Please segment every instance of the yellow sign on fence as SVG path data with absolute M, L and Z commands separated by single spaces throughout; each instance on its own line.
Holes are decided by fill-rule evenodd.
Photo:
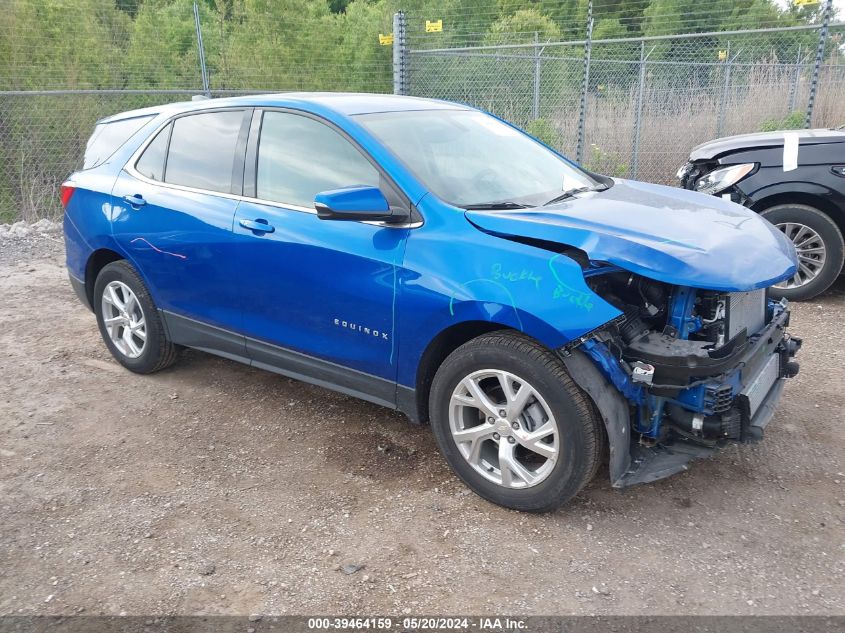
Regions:
M 425 27 L 425 31 L 428 33 L 439 32 L 443 32 L 443 22 L 441 18 L 435 21 L 426 20 Z
M 718 57 L 719 61 L 726 61 L 728 57 L 728 51 L 726 50 L 720 50 L 718 53 Z
M 385 46 L 392 45 L 394 41 L 394 37 L 392 33 L 384 35 L 380 33 L 378 37 L 379 39 L 379 44 Z

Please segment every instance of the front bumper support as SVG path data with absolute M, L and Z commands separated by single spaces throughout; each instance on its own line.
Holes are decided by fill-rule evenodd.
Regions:
M 643 483 L 649 483 L 672 475 L 687 470 L 689 462 L 695 459 L 710 456 L 718 451 L 718 446 L 709 447 L 681 439 L 672 442 L 653 446 L 633 445 L 630 449 L 629 469 L 620 477 L 612 482 L 613 487 L 621 488 Z M 774 384 L 750 421 L 748 439 L 753 442 L 762 438 L 764 429 L 771 420 L 784 390 L 785 378 L 780 378 Z
M 661 379 L 666 382 L 649 386 L 636 385 L 658 399 L 668 397 L 677 406 L 685 404 L 677 398 L 690 388 L 683 383 L 688 381 L 721 383 L 734 375 L 732 388 L 733 403 L 728 402 L 738 425 L 741 416 L 741 430 L 728 438 L 749 442 L 761 439 L 764 428 L 771 420 L 782 393 L 785 379 L 796 374 L 799 366 L 792 359 L 801 344 L 800 339 L 790 337 L 784 332 L 789 318 L 788 309 L 773 315 L 769 324 L 755 335 L 745 338 L 725 356 L 700 360 L 692 370 L 684 368 L 677 355 L 662 366 Z M 632 422 L 640 404 L 621 395 L 630 378 L 620 364 L 619 369 L 626 379 L 621 386 L 617 374 L 607 374 L 605 368 L 584 350 L 576 348 L 561 353 L 562 359 L 574 380 L 593 400 L 605 424 L 610 448 L 610 476 L 613 487 L 620 488 L 653 481 L 685 470 L 692 459 L 712 455 L 725 440 L 704 442 L 675 433 L 661 433 L 652 445 L 637 443 Z M 761 381 L 757 380 L 772 366 L 776 369 L 771 377 Z M 715 375 L 709 372 L 715 369 L 725 373 Z M 677 367 L 681 369 L 679 377 L 673 370 Z M 707 370 L 705 381 L 699 380 Z

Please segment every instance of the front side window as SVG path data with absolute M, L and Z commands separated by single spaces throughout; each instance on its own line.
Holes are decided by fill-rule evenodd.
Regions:
M 227 193 L 231 192 L 233 165 L 238 138 L 243 117 L 243 111 L 220 111 L 184 116 L 176 119 L 173 124 L 164 177 L 164 181 L 168 183 Z
M 444 201 L 457 206 L 481 205 L 506 202 L 530 206 L 541 205 L 565 191 L 585 187 L 594 188 L 598 183 L 586 173 L 523 133 L 484 113 L 470 110 L 422 110 L 358 115 L 356 119 L 401 160 L 427 188 Z
M 347 139 L 327 125 L 308 117 L 290 113 L 269 111 L 264 113 L 258 150 L 256 194 L 257 198 L 304 207 L 313 208 L 316 194 L 328 190 L 358 185 L 379 186 L 379 172 Z

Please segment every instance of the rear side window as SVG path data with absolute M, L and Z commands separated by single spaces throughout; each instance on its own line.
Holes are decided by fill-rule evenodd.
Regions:
M 130 138 L 144 125 L 152 119 L 154 115 L 150 115 L 100 124 L 96 126 L 94 132 L 87 142 L 83 165 L 83 169 L 89 169 L 101 165 L 109 158 Z
M 164 177 L 164 182 L 207 190 L 227 193 L 231 191 L 233 165 L 237 143 L 243 117 L 243 111 L 223 111 L 184 116 L 174 120 L 169 146 Z
M 380 174 L 355 146 L 335 130 L 320 122 L 305 116 L 279 112 L 264 112 L 258 151 L 257 178 L 256 189 L 258 198 L 310 208 L 314 208 L 314 198 L 317 193 L 328 190 L 357 185 L 380 186 Z
M 169 124 L 157 134 L 153 141 L 146 148 L 135 166 L 136 170 L 143 175 L 149 178 L 160 182 L 164 180 L 164 176 L 165 162 L 172 124 Z

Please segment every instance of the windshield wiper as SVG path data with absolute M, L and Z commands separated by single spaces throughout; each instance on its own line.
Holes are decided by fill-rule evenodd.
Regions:
M 554 198 L 546 202 L 543 206 L 547 206 L 567 199 L 573 197 L 578 194 L 594 191 L 603 191 L 609 188 L 607 185 L 601 184 L 595 187 L 583 187 L 575 188 L 565 191 Z
M 465 205 L 462 207 L 466 210 L 497 210 L 520 209 L 528 208 L 528 205 L 526 205 L 509 201 L 501 201 L 503 202 L 497 202 Z

